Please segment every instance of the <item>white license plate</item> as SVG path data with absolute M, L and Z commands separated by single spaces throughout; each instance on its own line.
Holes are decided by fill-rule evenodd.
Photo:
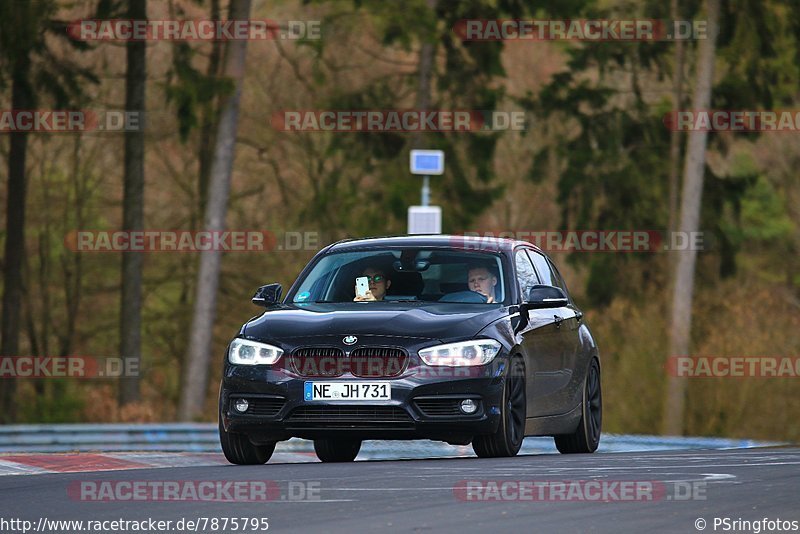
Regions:
M 391 385 L 387 382 L 326 382 L 306 381 L 304 384 L 304 401 L 311 401 L 324 400 L 329 401 L 376 401 L 391 400 Z

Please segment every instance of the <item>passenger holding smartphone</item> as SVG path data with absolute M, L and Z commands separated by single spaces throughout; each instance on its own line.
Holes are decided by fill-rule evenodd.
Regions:
M 391 281 L 386 276 L 384 271 L 372 267 L 368 267 L 363 271 L 362 276 L 368 278 L 368 290 L 363 294 L 359 294 L 358 285 L 356 287 L 356 294 L 354 301 L 382 301 L 387 291 L 391 285 Z

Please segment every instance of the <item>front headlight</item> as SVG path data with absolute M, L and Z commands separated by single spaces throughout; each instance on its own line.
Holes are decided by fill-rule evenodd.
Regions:
M 480 339 L 431 347 L 418 351 L 419 355 L 426 364 L 433 366 L 475 366 L 489 364 L 500 351 L 501 345 L 498 341 L 490 339 Z
M 245 365 L 273 364 L 277 362 L 283 354 L 283 350 L 277 347 L 267 344 L 249 340 L 237 338 L 232 341 L 229 347 L 228 354 L 229 363 Z

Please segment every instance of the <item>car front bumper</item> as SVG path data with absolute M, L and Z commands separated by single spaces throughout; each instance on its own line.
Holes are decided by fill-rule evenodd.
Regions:
M 226 431 L 247 434 L 254 443 L 284 440 L 293 437 L 308 439 L 333 438 L 362 439 L 430 439 L 465 445 L 476 435 L 496 432 L 500 420 L 501 404 L 507 362 L 500 354 L 489 365 L 464 368 L 430 367 L 414 358 L 402 374 L 395 378 L 359 378 L 348 374 L 335 378 L 311 378 L 298 376 L 281 366 L 245 366 L 226 363 L 220 394 L 220 416 Z M 320 382 L 387 382 L 391 384 L 391 400 L 377 401 L 304 401 L 304 386 L 307 381 Z M 465 414 L 458 408 L 463 399 L 472 399 L 478 407 L 474 414 Z M 236 399 L 247 399 L 249 407 L 243 414 L 234 407 Z

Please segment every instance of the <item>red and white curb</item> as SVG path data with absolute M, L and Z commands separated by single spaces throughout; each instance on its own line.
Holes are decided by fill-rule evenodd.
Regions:
M 94 472 L 140 469 L 213 466 L 230 465 L 221 453 L 164 453 L 127 452 L 123 453 L 58 453 L 36 454 L 0 454 L 0 476 L 13 475 L 25 475 L 59 473 Z M 275 452 L 269 463 L 306 463 L 318 461 L 314 452 Z

